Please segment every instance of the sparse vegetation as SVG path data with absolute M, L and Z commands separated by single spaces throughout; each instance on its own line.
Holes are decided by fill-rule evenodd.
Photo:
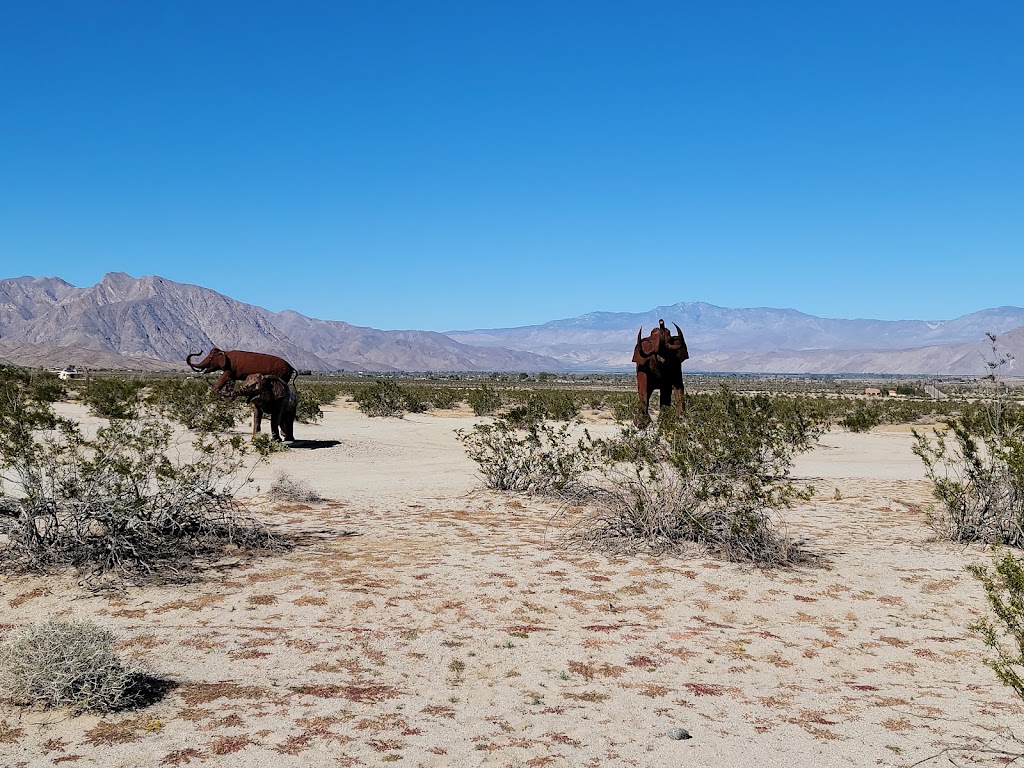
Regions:
M 375 381 L 372 385 L 356 391 L 353 396 L 361 411 L 371 417 L 394 417 L 401 418 L 407 410 L 407 397 L 395 379 L 388 378 Z
M 279 473 L 274 480 L 268 491 L 268 496 L 271 500 L 295 503 L 315 503 L 323 501 L 323 497 L 309 486 L 307 482 L 297 480 L 285 473 Z
M 997 560 L 992 571 L 985 567 L 977 564 L 968 567 L 969 571 L 982 582 L 990 609 L 995 615 L 998 625 L 989 618 L 984 618 L 972 625 L 971 629 L 981 637 L 988 648 L 995 653 L 995 658 L 987 661 L 1002 682 L 1013 689 L 1019 697 L 1024 698 L 1024 598 L 1024 568 L 1019 560 L 1009 553 L 1005 553 L 1001 559 Z
M 135 378 L 105 377 L 96 377 L 80 389 L 80 397 L 94 415 L 110 419 L 133 419 L 139 415 L 143 400 L 142 393 L 144 382 Z
M 128 668 L 117 655 L 112 633 L 90 622 L 52 620 L 14 630 L 0 646 L 0 696 L 11 704 L 44 708 L 68 708 L 76 712 L 109 712 L 132 707 L 139 699 L 139 675 Z
M 924 463 L 926 474 L 933 486 L 933 493 L 941 506 L 936 524 L 942 534 L 952 541 L 998 543 L 1024 547 L 1024 409 L 1010 400 L 1005 384 L 1000 379 L 999 372 L 1010 360 L 999 353 L 996 336 L 989 334 L 993 355 L 988 362 L 990 391 L 981 406 L 945 420 L 949 432 L 936 437 L 914 430 L 914 451 Z
M 20 571 L 72 564 L 91 578 L 110 573 L 134 576 L 181 577 L 184 565 L 201 553 L 219 550 L 226 546 L 266 547 L 274 544 L 274 537 L 233 498 L 247 450 L 241 435 L 224 438 L 207 433 L 196 435 L 188 458 L 186 447 L 177 443 L 172 451 L 173 425 L 153 411 L 134 419 L 114 419 L 88 440 L 73 422 L 56 416 L 48 405 L 38 401 L 30 388 L 15 380 L 5 380 L 0 407 L 0 495 L 6 499 L 0 519 L 0 533 L 8 535 L 8 544 L 0 552 L 0 563 Z M 18 489 L 17 497 L 4 496 L 9 489 Z
M 484 383 L 482 386 L 469 389 L 466 394 L 465 398 L 467 403 L 477 416 L 483 416 L 492 414 L 500 408 L 503 403 L 503 399 L 498 391 Z
M 599 469 L 605 481 L 591 488 L 592 501 L 571 531 L 571 540 L 589 546 L 616 551 L 678 551 L 695 543 L 726 559 L 747 561 L 760 565 L 779 565 L 799 561 L 807 554 L 777 529 L 776 515 L 796 501 L 808 497 L 811 489 L 797 485 L 788 477 L 794 455 L 813 446 L 824 427 L 823 422 L 795 408 L 780 410 L 765 396 L 744 397 L 724 388 L 714 395 L 692 399 L 689 417 L 679 420 L 671 410 L 661 410 L 657 423 L 644 430 L 626 426 L 619 437 L 605 442 Z
M 217 396 L 212 394 L 210 386 L 200 379 L 191 378 L 158 379 L 149 384 L 146 402 L 164 416 L 181 424 L 188 429 L 203 432 L 228 430 L 244 420 L 249 413 L 242 400 Z
M 498 419 L 494 424 L 476 424 L 472 430 L 456 430 L 456 436 L 465 447 L 468 456 L 476 462 L 486 487 L 498 490 L 555 495 L 566 495 L 578 491 L 584 473 L 591 466 L 594 443 L 586 429 L 578 436 L 573 436 L 573 424 L 567 423 L 557 427 L 540 421 L 533 421 L 524 426 L 507 419 Z

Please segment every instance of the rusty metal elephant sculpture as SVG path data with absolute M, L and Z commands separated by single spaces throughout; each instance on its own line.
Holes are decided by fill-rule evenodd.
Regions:
M 637 387 L 640 405 L 635 421 L 638 427 L 646 426 L 650 422 L 649 402 L 655 388 L 660 392 L 660 404 L 663 408 L 670 405 L 674 393 L 676 414 L 681 416 L 685 410 L 685 392 L 682 377 L 682 364 L 689 356 L 683 333 L 677 324 L 673 324 L 678 334 L 674 337 L 665 326 L 664 320 L 659 320 L 659 327 L 653 330 L 648 338 L 642 338 L 642 326 L 638 333 L 632 361 L 636 364 Z
M 193 358 L 202 355 L 201 351 L 187 355 L 186 362 L 192 370 L 202 373 L 223 371 L 212 387 L 214 392 L 220 393 L 229 382 L 242 380 L 253 374 L 276 376 L 289 384 L 297 371 L 284 359 L 274 355 L 240 350 L 223 351 L 215 346 L 204 359 L 197 363 L 193 363 Z
M 239 388 L 229 393 L 230 397 L 244 397 L 253 407 L 253 436 L 260 432 L 263 413 L 269 414 L 271 419 L 271 440 L 280 442 L 282 431 L 284 441 L 294 442 L 293 429 L 297 411 L 297 395 L 294 388 L 281 377 L 256 373 L 249 375 Z

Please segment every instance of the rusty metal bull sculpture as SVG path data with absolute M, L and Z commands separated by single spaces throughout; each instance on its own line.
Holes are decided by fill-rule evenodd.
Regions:
M 635 422 L 638 427 L 643 427 L 650 423 L 649 401 L 655 389 L 659 390 L 661 407 L 671 406 L 672 396 L 676 394 L 675 408 L 680 417 L 685 411 L 685 393 L 682 378 L 682 362 L 688 359 L 688 351 L 683 334 L 678 325 L 674 324 L 678 335 L 674 337 L 665 326 L 664 320 L 659 320 L 659 327 L 653 330 L 648 338 L 642 338 L 642 326 L 638 333 L 632 361 L 636 364 L 637 387 L 640 405 Z
M 256 373 L 247 376 L 240 388 L 226 394 L 230 397 L 244 397 L 253 406 L 253 437 L 260 432 L 263 413 L 269 414 L 271 419 L 271 441 L 280 441 L 282 431 L 284 441 L 294 442 L 293 429 L 297 411 L 297 393 L 282 377 L 260 374 Z
M 186 362 L 192 370 L 203 373 L 224 371 L 212 386 L 214 392 L 219 393 L 230 382 L 241 380 L 253 374 L 276 376 L 289 384 L 297 372 L 285 359 L 272 355 L 241 350 L 223 351 L 216 347 L 201 361 L 193 364 L 193 358 L 202 355 L 201 351 L 187 355 Z

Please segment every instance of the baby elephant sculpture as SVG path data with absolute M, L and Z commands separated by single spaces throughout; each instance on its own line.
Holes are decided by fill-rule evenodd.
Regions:
M 284 380 L 277 376 L 256 373 L 246 377 L 240 388 L 231 392 L 229 397 L 244 396 L 253 407 L 253 437 L 261 431 L 262 416 L 265 412 L 271 416 L 271 437 L 273 441 L 281 441 L 281 436 L 279 432 L 283 432 L 284 440 L 288 442 L 294 442 L 293 426 L 297 410 L 297 396 L 295 390 Z

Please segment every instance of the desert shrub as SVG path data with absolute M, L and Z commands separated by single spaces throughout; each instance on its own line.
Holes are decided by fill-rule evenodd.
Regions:
M 138 675 L 129 670 L 117 655 L 112 633 L 90 622 L 50 620 L 46 623 L 31 625 L 15 630 L 0 646 L 0 696 L 12 704 L 48 708 L 68 708 L 74 711 L 110 712 L 132 706 L 136 699 Z
M 268 491 L 268 497 L 273 500 L 295 503 L 315 503 L 323 501 L 323 497 L 309 486 L 307 482 L 297 480 L 285 473 L 280 473 L 275 478 Z
M 205 432 L 230 430 L 250 413 L 243 400 L 223 397 L 213 394 L 211 388 L 202 380 L 191 378 L 156 380 L 149 385 L 146 402 L 167 418 L 181 424 L 188 429 Z
M 616 393 L 610 398 L 612 418 L 617 422 L 622 423 L 631 423 L 638 416 L 640 405 L 637 394 L 633 393 Z
M 49 372 L 40 372 L 30 377 L 30 384 L 34 398 L 41 402 L 53 403 L 66 398 L 68 394 L 67 388 L 64 383 L 56 374 Z M 0 371 L 0 376 L 4 375 Z
M 866 432 L 883 422 L 884 414 L 883 409 L 875 403 L 864 401 L 857 401 L 853 407 L 843 418 L 839 420 L 839 424 L 852 432 Z
M 577 438 L 570 434 L 574 425 L 567 423 L 556 427 L 536 420 L 522 429 L 504 418 L 492 424 L 477 424 L 470 430 L 456 430 L 457 439 L 463 444 L 468 456 L 475 461 L 486 486 L 496 490 L 555 495 L 570 495 L 578 490 L 585 472 L 590 468 L 594 451 L 594 443 L 586 429 Z
M 672 409 L 663 409 L 654 425 L 643 430 L 627 425 L 618 437 L 602 442 L 604 461 L 599 465 L 603 481 L 590 489 L 594 501 L 570 531 L 571 540 L 588 546 L 615 551 L 680 551 L 696 543 L 721 558 L 777 566 L 798 561 L 807 554 L 779 530 L 775 520 L 779 512 L 810 495 L 810 488 L 797 485 L 788 475 L 796 454 L 811 447 L 824 428 L 820 422 L 796 410 L 779 411 L 766 396 L 743 397 L 724 388 L 717 393 L 692 399 L 687 417 L 679 420 Z
M 94 439 L 86 439 L 75 424 L 33 403 L 23 392 L 0 409 L 18 413 L 22 418 L 0 418 L 0 497 L 10 486 L 20 491 L 17 498 L 8 497 L 0 521 L 0 534 L 7 534 L 9 544 L 0 551 L 0 563 L 19 570 L 75 565 L 91 578 L 107 574 L 179 578 L 195 556 L 232 546 L 267 547 L 277 543 L 266 527 L 251 518 L 233 493 L 239 483 L 247 448 L 241 436 L 226 438 L 202 432 L 193 441 L 191 458 L 185 446 L 172 444 L 173 424 L 154 412 L 137 419 L 115 419 L 98 431 Z
M 990 609 L 995 616 L 996 623 L 989 617 L 983 618 L 969 627 L 983 639 L 986 646 L 995 653 L 995 658 L 986 660 L 1003 683 L 1013 689 L 1019 697 L 1024 698 L 1024 620 L 1024 568 L 1018 559 L 1007 553 L 995 562 L 993 572 L 978 563 L 967 567 L 982 583 Z
M 975 542 L 1002 543 L 1018 547 L 1024 546 L 1024 436 L 1018 427 L 1006 432 L 1007 423 L 1002 429 L 979 435 L 962 419 L 953 418 L 946 421 L 949 429 L 947 435 L 933 436 L 914 431 L 914 453 L 922 459 L 933 493 L 941 506 L 935 525 L 944 537 L 957 542 Z
M 318 422 L 324 417 L 319 403 L 306 397 L 305 388 L 301 390 L 297 390 L 297 405 L 295 418 L 297 422 L 305 424 L 310 424 Z
M 143 382 L 136 379 L 112 378 L 94 378 L 80 390 L 81 399 L 94 415 L 110 419 L 132 419 L 139 415 L 142 399 Z
M 404 402 L 404 409 L 410 413 L 423 413 L 429 410 L 431 402 L 431 393 L 426 387 L 415 386 L 399 386 L 399 390 Z
M 378 379 L 373 385 L 359 389 L 354 394 L 354 398 L 359 407 L 360 411 L 371 417 L 402 417 L 406 411 L 406 397 L 398 383 L 393 379 Z
M 527 402 L 531 408 L 540 411 L 544 414 L 544 418 L 556 421 L 568 421 L 578 418 L 581 407 L 581 398 L 572 391 L 554 389 L 556 390 L 541 390 L 530 393 Z
M 931 481 L 933 494 L 940 503 L 940 511 L 935 522 L 941 534 L 953 541 L 999 543 L 1020 547 L 1024 546 L 1024 409 L 1009 399 L 1007 389 L 999 378 L 999 369 L 1009 361 L 998 352 L 995 336 L 990 334 L 993 358 L 988 361 L 990 389 L 989 395 L 977 408 L 967 409 L 959 416 L 946 419 L 948 433 L 932 436 L 914 431 L 914 452 L 923 461 L 927 478 Z
M 547 414 L 542 402 L 537 399 L 525 398 L 516 404 L 509 406 L 505 412 L 500 416 L 500 420 L 508 426 L 514 429 L 526 430 L 543 422 Z
M 432 389 L 429 399 L 431 407 L 444 410 L 454 408 L 462 399 L 459 391 L 451 387 L 438 386 Z
M 467 403 L 473 411 L 475 415 L 479 416 L 490 415 L 499 409 L 503 403 L 503 398 L 499 392 L 486 384 L 482 386 L 470 389 L 466 392 L 465 399 Z
M 301 381 L 301 390 L 303 398 L 315 403 L 319 406 L 332 405 L 340 396 L 351 392 L 352 387 L 341 382 L 317 380 L 307 380 L 303 377 L 298 380 Z

